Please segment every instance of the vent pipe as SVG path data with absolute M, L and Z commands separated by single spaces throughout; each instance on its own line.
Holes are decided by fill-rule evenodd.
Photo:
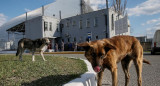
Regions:
M 59 11 L 59 16 L 61 21 L 61 11 Z
M 42 16 L 44 16 L 44 6 L 42 6 Z
M 26 22 L 27 20 L 27 11 L 26 13 Z

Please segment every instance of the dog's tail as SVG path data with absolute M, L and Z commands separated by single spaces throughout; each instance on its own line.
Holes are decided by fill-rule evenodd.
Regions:
M 144 59 L 143 58 L 143 63 L 146 63 L 150 65 L 152 64 L 148 61 Z
M 21 48 L 21 43 L 19 42 L 18 41 L 18 46 L 16 54 L 17 57 L 20 53 L 22 51 L 20 50 Z
M 20 52 L 19 50 L 19 46 L 17 49 L 16 56 L 18 56 Z
M 16 55 L 17 57 L 20 53 L 20 49 L 19 45 L 17 49 Z

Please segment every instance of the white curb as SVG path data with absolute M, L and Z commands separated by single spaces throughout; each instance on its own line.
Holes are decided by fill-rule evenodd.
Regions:
M 80 76 L 80 78 L 77 78 L 63 85 L 64 86 L 97 86 L 96 75 L 96 74 L 92 68 L 91 64 L 89 64 L 91 63 L 87 61 L 89 60 L 84 60 L 85 64 L 86 63 L 88 70 L 88 71 Z

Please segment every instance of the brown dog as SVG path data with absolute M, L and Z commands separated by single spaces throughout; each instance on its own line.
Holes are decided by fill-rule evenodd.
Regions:
M 142 66 L 143 62 L 149 64 L 150 64 L 149 62 L 143 59 L 143 49 L 140 43 L 135 37 L 129 36 L 116 36 L 111 38 L 99 40 L 96 40 L 96 41 L 81 43 L 77 45 L 80 46 L 84 48 L 85 52 L 85 56 L 89 61 L 91 63 L 94 70 L 94 71 L 98 73 L 98 80 L 97 82 L 98 86 L 101 86 L 102 84 L 102 79 L 103 73 L 105 68 L 107 68 L 111 71 L 112 77 L 112 86 L 117 86 L 117 63 L 121 61 L 122 67 L 124 71 L 125 75 L 125 86 L 128 86 L 129 82 L 130 75 L 129 72 L 129 66 L 132 60 L 133 60 L 134 63 L 136 68 L 138 80 L 138 86 L 142 86 Z

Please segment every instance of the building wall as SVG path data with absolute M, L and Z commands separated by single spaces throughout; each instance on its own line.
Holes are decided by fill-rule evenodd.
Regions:
M 115 21 L 121 18 L 123 18 L 123 16 L 120 16 L 118 19 L 117 16 L 118 15 L 111 10 L 109 11 L 109 15 L 107 15 L 107 10 L 105 9 L 97 11 L 96 11 L 79 15 L 67 18 L 61 20 L 57 19 L 54 17 L 40 16 L 33 19 L 29 20 L 25 22 L 25 38 L 35 39 L 44 37 L 48 37 L 51 39 L 52 43 L 52 48 L 54 48 L 54 43 L 57 42 L 60 44 L 62 38 L 64 41 L 64 43 L 70 42 L 72 43 L 76 41 L 78 43 L 87 41 L 88 38 L 90 38 L 88 34 L 89 33 L 90 33 L 91 39 L 91 41 L 105 38 L 109 38 L 115 36 Z M 128 32 L 117 34 L 120 35 L 130 35 L 130 28 L 128 28 Z M 112 16 L 114 16 L 113 18 L 112 20 Z M 109 26 L 107 25 L 108 23 L 109 25 Z M 109 16 L 109 20 L 108 18 Z M 51 26 L 51 30 L 50 29 Z M 51 22 L 51 25 L 50 24 Z
M 41 16 L 30 20 L 27 20 L 25 23 L 25 37 L 30 39 L 34 39 L 41 38 L 43 37 L 42 24 L 42 17 Z
M 141 42 L 147 42 L 146 39 L 147 41 L 147 36 L 142 36 L 140 37 L 135 37 Z
M 55 37 L 60 37 L 60 32 L 57 32 L 59 21 L 59 20 L 53 17 L 51 17 L 41 16 L 27 21 L 25 23 L 25 34 L 26 38 L 34 39 L 46 37 L 54 38 Z M 44 31 L 44 22 L 48 23 L 47 26 L 47 30 Z M 51 24 L 51 31 L 50 28 L 50 22 Z
M 102 38 L 106 38 L 106 26 L 105 21 L 106 23 L 105 16 L 107 14 L 107 10 L 99 10 L 101 11 L 96 11 L 80 15 L 74 16 L 69 18 L 63 19 L 61 20 L 61 24 L 63 24 L 62 33 L 62 39 L 64 39 L 64 42 L 68 42 L 68 38 L 70 41 L 70 42 L 74 42 L 74 39 L 76 39 L 76 42 L 82 42 L 86 41 L 86 40 L 88 36 L 88 32 L 91 32 L 92 34 L 91 40 L 102 39 Z M 80 20 L 82 22 L 82 26 L 80 29 Z M 88 21 L 89 24 L 88 28 L 86 25 Z M 96 23 L 97 21 L 96 25 L 94 24 L 96 20 Z
M 43 37 L 48 37 L 53 38 L 60 37 L 60 31 L 59 24 L 60 20 L 53 17 L 51 17 L 43 16 L 42 21 L 42 27 L 43 25 L 42 29 L 43 33 Z M 44 25 L 45 23 L 43 22 L 47 22 L 49 24 L 47 26 L 49 27 L 47 29 L 49 30 L 44 31 Z M 51 28 L 52 28 L 50 31 L 50 22 L 51 24 Z
M 116 34 L 115 31 L 117 28 L 115 28 L 115 21 L 119 20 L 119 19 L 124 18 L 123 16 L 119 16 L 119 18 L 118 18 L 118 14 L 116 14 L 111 8 L 109 11 L 109 15 L 108 17 L 107 14 L 107 10 L 105 9 L 97 11 L 96 11 L 84 14 L 71 17 L 64 19 L 61 21 L 61 24 L 63 24 L 62 33 L 62 37 L 66 43 L 67 41 L 68 43 L 68 38 L 70 42 L 74 42 L 74 39 L 76 39 L 76 42 L 82 42 L 86 41 L 86 40 L 88 37 L 88 32 L 93 34 L 90 35 L 92 35 L 91 40 L 93 40 L 102 39 L 107 37 L 108 38 L 118 35 L 130 35 L 130 27 L 128 27 L 129 23 L 129 20 L 127 20 L 127 25 L 126 25 L 128 30 L 125 32 L 119 33 L 121 34 Z M 94 25 L 95 19 L 96 18 L 97 18 L 97 22 L 96 26 Z M 89 20 L 90 26 L 88 27 L 86 27 L 86 25 Z M 82 21 L 82 28 L 80 28 L 80 21 Z M 73 23 L 73 22 L 75 22 L 74 26 Z M 109 27 L 107 24 L 108 21 Z M 108 18 L 109 17 L 109 20 Z M 122 23 L 123 25 L 123 22 Z

